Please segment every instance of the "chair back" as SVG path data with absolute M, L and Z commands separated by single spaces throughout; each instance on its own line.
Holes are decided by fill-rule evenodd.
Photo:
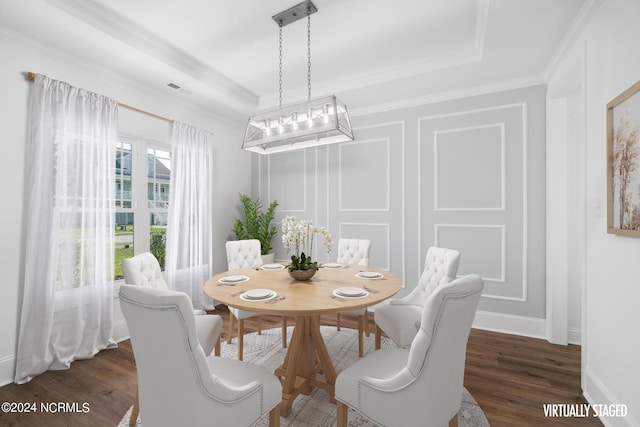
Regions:
M 427 252 L 424 269 L 418 284 L 417 289 L 425 292 L 420 297 L 422 301 L 420 305 L 424 305 L 429 295 L 431 295 L 436 288 L 444 284 L 449 283 L 455 279 L 460 260 L 460 252 L 456 250 L 437 247 L 430 247 Z
M 230 270 L 264 264 L 261 257 L 261 245 L 259 240 L 255 239 L 246 240 L 226 241 L 226 250 L 229 270 Z
M 128 259 L 124 259 L 121 264 L 124 277 L 125 283 L 149 288 L 169 289 L 165 280 L 158 261 L 154 255 L 149 252 L 145 252 Z
M 157 288 L 148 288 L 132 285 L 121 285 L 119 294 L 121 307 L 128 326 L 138 374 L 140 409 L 145 425 L 156 426 L 200 425 L 213 422 L 221 425 L 248 425 L 260 417 L 262 393 L 258 383 L 240 387 L 227 384 L 223 378 L 212 374 L 208 361 L 198 339 L 194 315 L 189 297 L 185 293 Z M 251 400 L 251 405 L 239 405 L 242 399 Z
M 419 404 L 429 406 L 424 413 L 432 413 L 442 414 L 442 418 L 434 420 L 433 425 L 443 425 L 458 412 L 462 395 L 467 341 L 484 284 L 479 275 L 472 274 L 462 277 L 439 287 L 429 297 L 423 310 L 420 328 L 411 345 L 407 366 L 410 379 L 415 377 L 417 389 L 410 393 L 421 398 Z
M 369 266 L 369 256 L 371 244 L 371 241 L 367 239 L 340 239 L 338 245 L 338 255 L 337 262 L 341 263 L 356 264 L 364 266 Z
M 402 419 L 402 425 L 423 425 L 436 426 L 445 425 L 458 413 L 462 397 L 467 340 L 484 284 L 476 274 L 462 277 L 439 287 L 429 296 L 422 310 L 420 327 L 408 351 L 403 349 L 384 350 L 374 353 L 376 362 L 383 361 L 387 365 L 384 377 L 374 379 L 375 371 L 370 364 L 359 379 L 356 395 L 361 411 L 382 425 L 398 425 L 398 419 Z M 394 410 L 381 410 L 387 404 Z M 393 367 L 393 371 L 389 372 L 389 365 Z

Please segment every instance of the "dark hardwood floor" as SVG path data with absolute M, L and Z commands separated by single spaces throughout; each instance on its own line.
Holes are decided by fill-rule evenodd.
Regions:
M 580 389 L 580 347 L 554 345 L 542 340 L 472 329 L 468 343 L 465 376 L 465 385 L 480 405 L 492 426 L 603 426 L 597 418 L 545 418 L 543 408 L 544 403 L 586 403 Z M 20 386 L 12 384 L 0 388 L 0 403 L 7 402 L 35 405 L 37 413 L 12 413 L 0 412 L 0 426 L 40 427 L 45 426 L 51 427 L 100 426 L 115 427 L 132 403 L 136 388 L 136 375 L 133 354 L 128 340 L 119 344 L 118 349 L 102 351 L 93 359 L 74 362 L 69 370 L 47 372 Z M 263 316 L 263 328 L 279 327 L 280 317 Z M 356 316 L 342 315 L 342 326 L 355 328 L 357 324 Z M 223 338 L 227 331 L 228 312 L 223 305 L 215 312 L 224 318 Z M 322 324 L 335 325 L 334 315 L 322 317 Z M 255 318 L 246 320 L 247 331 L 256 330 Z M 42 412 L 41 403 L 45 403 L 50 413 Z M 373 327 L 373 317 L 370 313 L 370 323 Z

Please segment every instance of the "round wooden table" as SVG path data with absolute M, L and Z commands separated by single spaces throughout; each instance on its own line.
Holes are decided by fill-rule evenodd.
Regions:
M 284 377 L 281 412 L 284 417 L 290 413 L 293 402 L 300 393 L 308 394 L 313 386 L 323 388 L 329 395 L 331 401 L 335 403 L 334 392 L 336 373 L 320 331 L 319 315 L 323 314 L 347 312 L 367 307 L 381 302 L 397 293 L 401 286 L 400 279 L 391 273 L 377 268 L 346 264 L 344 268 L 321 268 L 310 281 L 296 281 L 290 277 L 286 268 L 278 269 L 263 269 L 259 267 L 249 267 L 220 273 L 207 281 L 204 286 L 205 293 L 215 300 L 232 307 L 257 313 L 291 316 L 295 316 L 295 326 L 284 362 L 275 372 L 277 376 Z M 272 303 L 261 301 L 246 301 L 240 298 L 241 293 L 253 289 L 269 289 L 286 298 Z M 364 288 L 365 286 L 372 290 L 365 298 L 332 298 L 334 289 L 345 287 L 353 287 Z M 246 275 L 249 280 L 233 285 L 222 285 L 218 280 L 231 275 Z M 381 273 L 384 277 L 380 279 L 363 279 L 355 275 L 364 271 Z M 321 373 L 324 379 L 318 378 Z

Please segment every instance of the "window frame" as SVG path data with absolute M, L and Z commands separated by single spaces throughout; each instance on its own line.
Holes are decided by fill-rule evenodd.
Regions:
M 149 252 L 151 248 L 151 215 L 161 213 L 169 214 L 168 199 L 166 208 L 150 208 L 148 189 L 149 183 L 157 184 L 149 175 L 148 150 L 151 149 L 168 153 L 171 159 L 171 147 L 168 141 L 164 142 L 126 133 L 119 133 L 117 142 L 131 144 L 131 207 L 115 206 L 115 213 L 131 213 L 133 217 L 133 254 L 136 255 L 145 252 Z M 114 272 L 114 284 L 124 283 L 124 277 L 116 277 Z M 169 182 L 169 194 L 171 191 Z

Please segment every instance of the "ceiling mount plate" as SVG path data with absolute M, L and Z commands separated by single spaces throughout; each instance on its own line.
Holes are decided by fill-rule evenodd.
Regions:
M 292 7 L 271 17 L 278 25 L 283 27 L 291 23 L 303 18 L 307 17 L 307 9 L 309 9 L 310 15 L 318 11 L 317 7 L 310 1 L 305 1 Z

